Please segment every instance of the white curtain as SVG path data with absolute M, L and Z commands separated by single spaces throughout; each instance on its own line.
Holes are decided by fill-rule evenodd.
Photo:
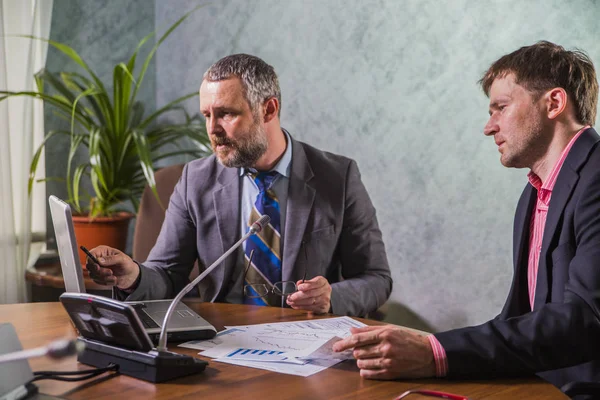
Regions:
M 30 257 L 32 232 L 45 232 L 46 206 L 44 184 L 34 184 L 33 196 L 29 197 L 27 186 L 30 162 L 35 151 L 42 141 L 44 135 L 43 110 L 41 101 L 22 96 L 0 101 L 0 303 L 14 303 L 27 301 L 26 294 L 25 273 Z M 33 90 L 35 86 L 33 75 L 45 65 L 48 44 L 44 41 L 15 37 L 17 35 L 25 35 L 48 38 L 50 29 L 53 0 L 0 0 L 0 89 L 14 91 Z M 41 158 L 36 178 L 44 178 L 44 159 Z

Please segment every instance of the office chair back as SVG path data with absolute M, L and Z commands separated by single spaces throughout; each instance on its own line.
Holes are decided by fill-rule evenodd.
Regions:
M 183 171 L 184 164 L 177 164 L 160 169 L 155 172 L 155 178 L 158 195 L 163 207 L 160 205 L 150 187 L 147 185 L 143 192 L 137 217 L 134 232 L 132 253 L 135 260 L 142 262 L 146 260 L 150 251 L 156 242 L 165 217 L 165 211 L 168 205 L 171 194 Z

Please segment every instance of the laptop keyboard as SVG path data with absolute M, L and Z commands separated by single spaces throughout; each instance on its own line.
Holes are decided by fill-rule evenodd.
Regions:
M 147 314 L 141 309 L 134 307 L 134 308 L 144 327 L 145 328 L 160 328 L 160 325 L 159 325 Z

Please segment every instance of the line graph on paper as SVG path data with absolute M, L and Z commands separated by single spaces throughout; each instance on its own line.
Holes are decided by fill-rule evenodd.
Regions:
M 301 331 L 294 331 L 282 329 L 270 328 L 256 333 L 265 336 L 286 337 L 301 338 L 313 340 L 317 340 L 324 339 L 328 338 L 335 333 L 329 332 Z
M 331 338 L 331 333 L 303 331 L 295 331 L 275 329 L 263 329 L 252 332 L 252 341 L 258 346 L 262 348 L 267 348 L 287 352 L 304 350 L 318 342 Z
M 286 352 L 293 351 L 297 351 L 302 350 L 306 348 L 306 346 L 300 345 L 297 340 L 292 343 L 283 338 L 260 336 L 262 337 L 255 337 L 253 338 L 256 343 L 260 345 L 271 349 L 275 349 Z M 308 342 L 307 340 L 307 344 L 313 343 L 312 341 Z
M 286 322 L 263 324 L 271 328 L 278 328 L 297 331 L 304 330 L 313 331 L 318 330 L 335 331 L 339 336 L 348 334 L 351 327 L 362 327 L 366 326 L 365 324 L 346 316 L 334 318 L 313 320 L 307 320 L 291 322 Z
M 314 337 L 310 338 L 298 336 L 291 337 L 279 336 L 267 334 L 257 334 L 251 338 L 260 346 L 272 349 L 289 352 L 290 351 L 298 351 L 303 350 L 313 344 L 318 339 Z

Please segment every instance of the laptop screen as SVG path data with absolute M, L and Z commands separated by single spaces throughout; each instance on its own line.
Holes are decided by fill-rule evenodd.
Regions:
M 71 209 L 69 205 L 55 196 L 51 195 L 49 201 L 51 216 L 55 232 L 56 239 L 66 292 L 85 293 L 85 288 L 82 268 L 79 261 L 77 243 L 74 232 L 73 226 Z

